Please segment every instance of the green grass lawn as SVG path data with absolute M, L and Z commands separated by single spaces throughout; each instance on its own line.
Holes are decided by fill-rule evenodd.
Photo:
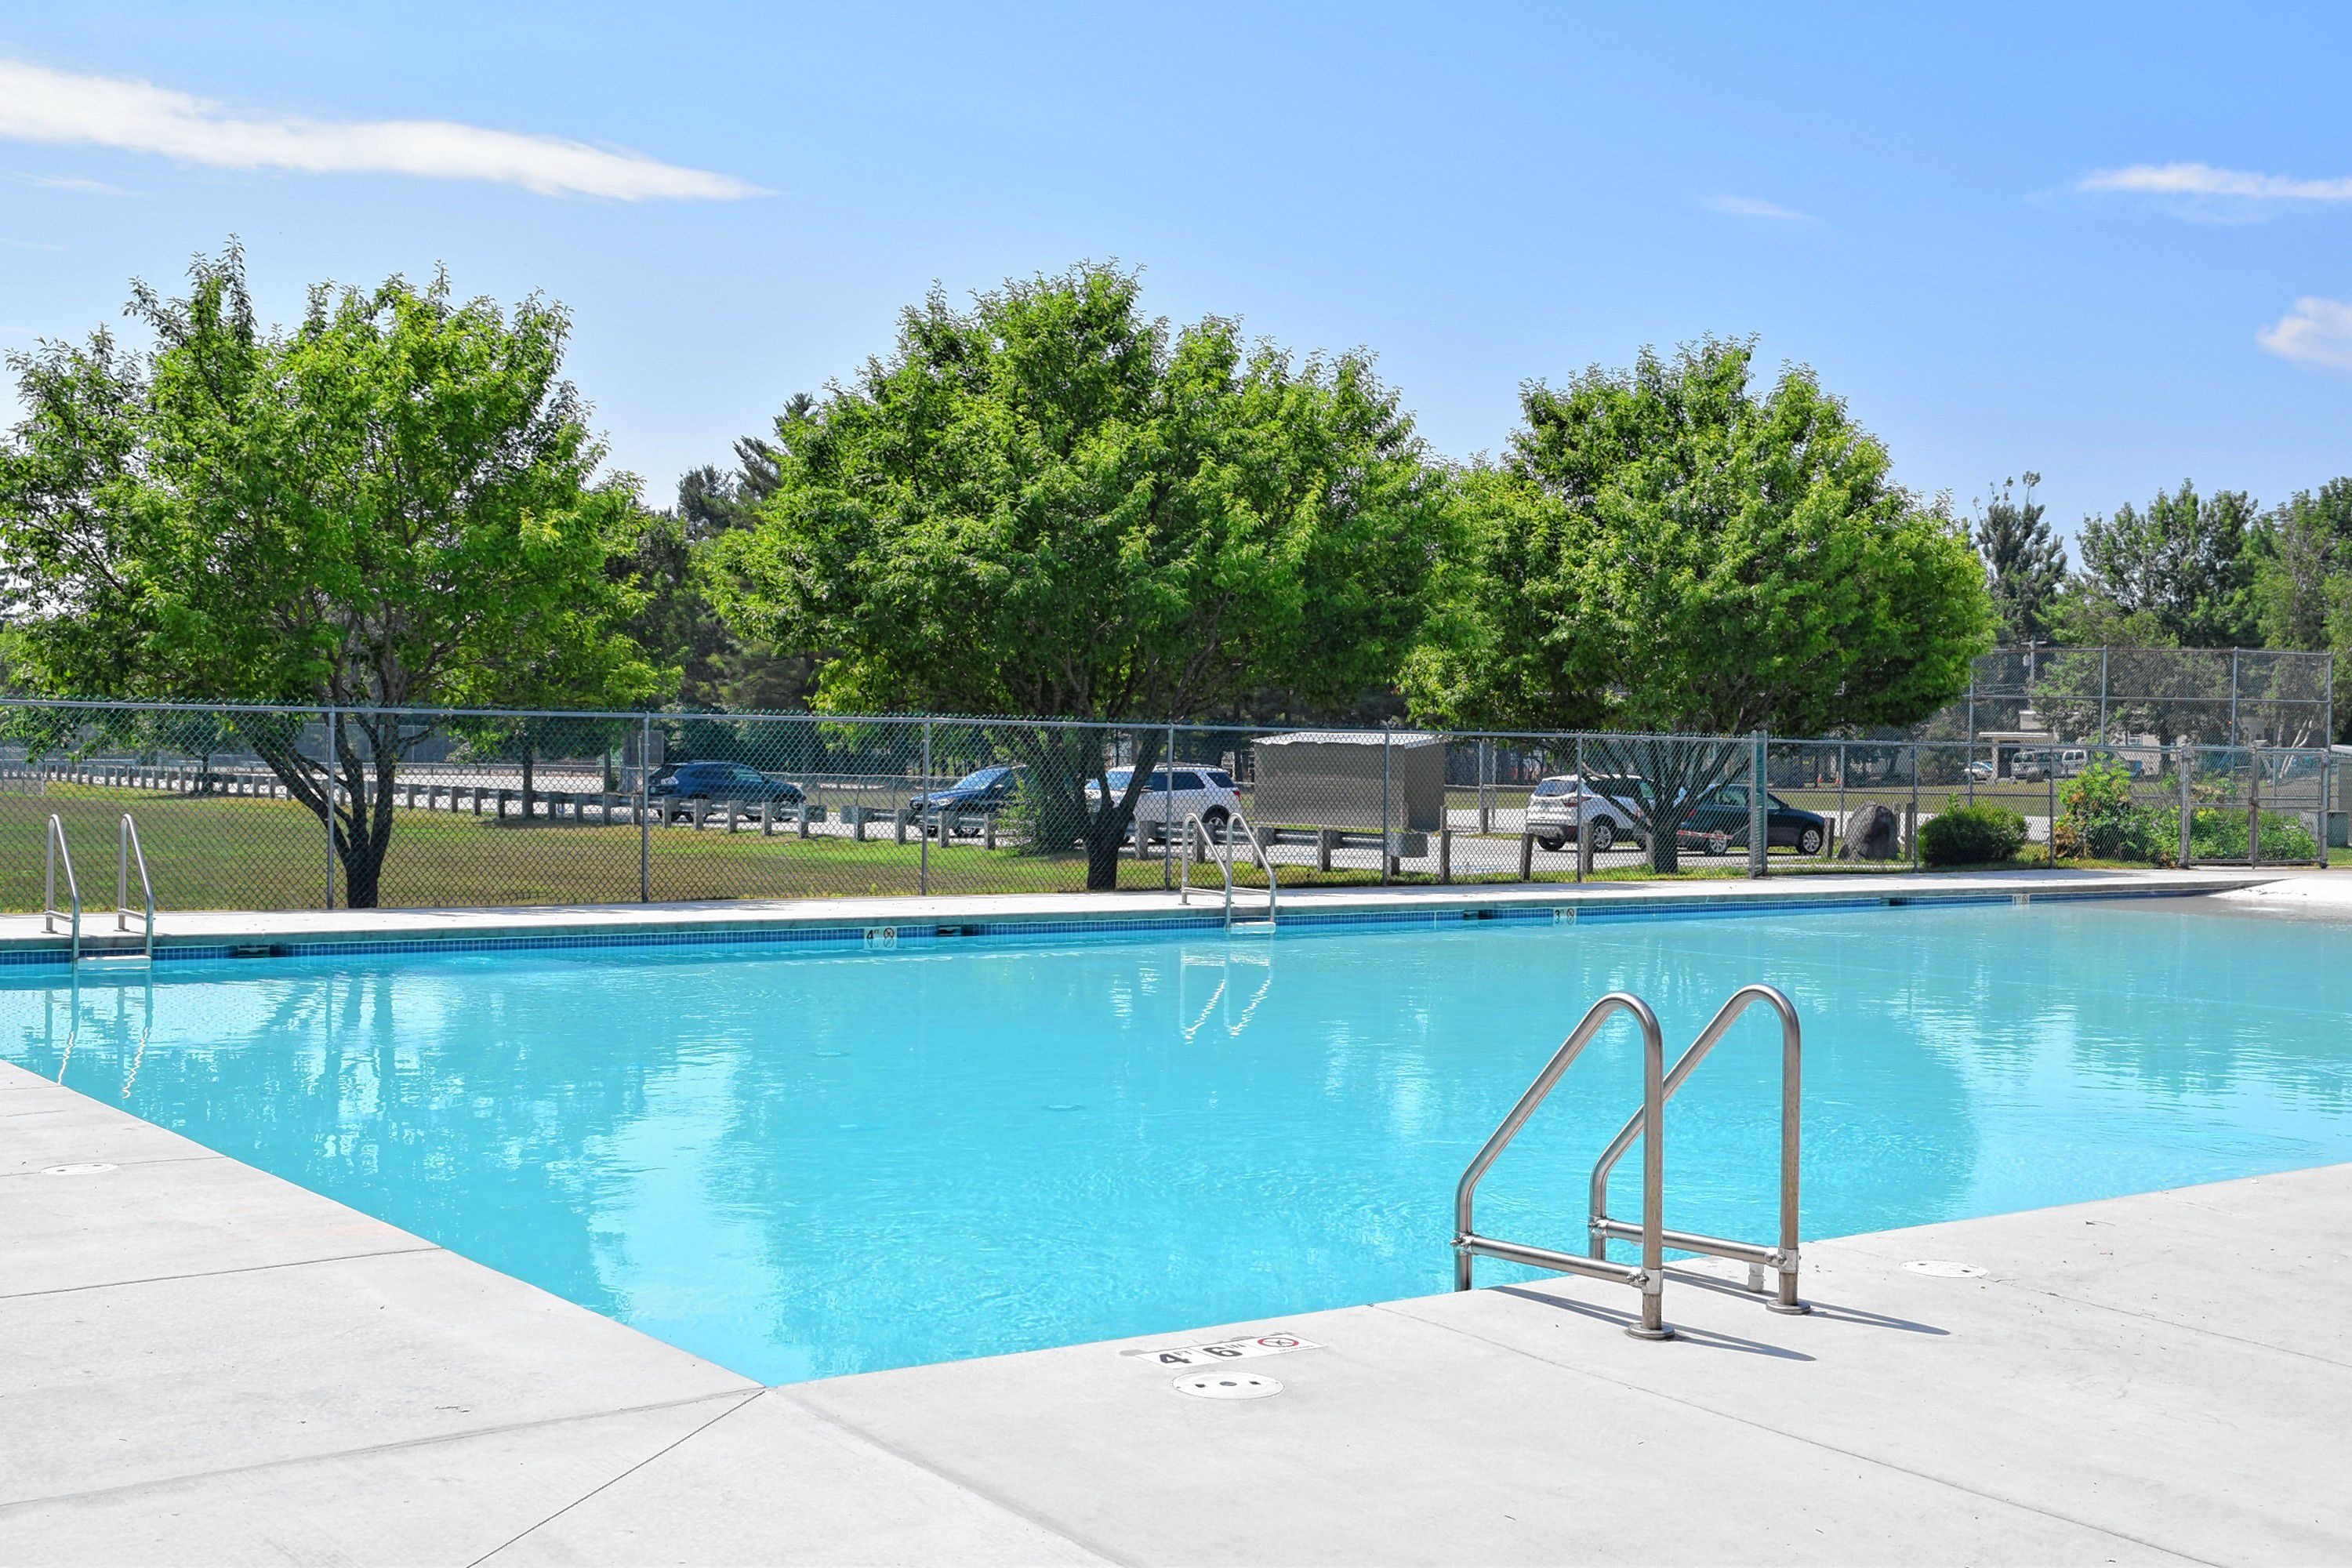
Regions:
M 126 810 L 135 817 L 160 909 L 320 909 L 326 899 L 329 860 L 323 828 L 309 810 L 288 801 L 245 797 L 194 797 L 136 790 L 53 784 L 46 796 L 0 795 L 0 910 L 38 910 L 43 893 L 44 835 L 48 814 L 61 817 L 88 911 L 113 908 L 119 821 Z M 609 827 L 399 809 L 383 874 L 383 907 L 481 907 L 635 901 L 639 896 L 639 831 L 633 824 Z M 898 844 L 884 825 L 866 842 L 820 833 L 803 841 L 786 830 L 762 839 L 754 822 L 733 835 L 718 828 L 654 827 L 649 835 L 649 894 L 655 901 L 914 895 L 923 885 L 920 841 Z M 1082 854 L 1036 855 L 968 839 L 929 848 L 929 890 L 941 895 L 1081 892 L 1087 881 Z M 1158 891 L 1166 882 L 1160 859 L 1120 858 L 1120 889 Z M 1284 883 L 1376 883 L 1376 872 L 1282 867 Z M 1193 867 L 1193 885 L 1222 886 L 1215 867 Z M 338 871 L 335 902 L 348 900 Z
M 159 906 L 169 910 L 320 908 L 325 901 L 329 861 L 323 829 L 308 809 L 282 800 L 181 796 L 138 791 L 55 785 L 46 796 L 0 796 L 0 908 L 19 911 L 41 906 L 46 817 L 59 816 L 79 875 L 86 910 L 113 907 L 119 818 L 129 810 L 137 823 Z M 608 827 L 400 809 L 383 869 L 381 902 L 387 907 L 450 907 L 629 901 L 639 898 L 639 831 L 633 824 Z M 650 894 L 656 900 L 915 894 L 921 883 L 922 849 L 916 840 L 899 846 L 883 827 L 867 842 L 819 835 L 803 841 L 783 831 L 763 840 L 753 825 L 742 832 L 658 826 L 650 831 Z M 1083 856 L 990 851 L 970 840 L 929 850 L 930 889 L 943 894 L 1082 891 L 1087 872 Z M 1128 858 L 1120 867 L 1121 887 L 1156 889 L 1163 884 L 1160 864 Z M 336 903 L 347 898 L 338 873 Z
M 118 822 L 128 810 L 138 823 L 159 906 L 164 910 L 321 908 L 325 899 L 329 857 L 319 820 L 292 802 L 243 797 L 192 797 L 145 791 L 53 784 L 47 795 L 0 795 L 0 910 L 40 908 L 46 818 L 54 811 L 64 823 L 89 912 L 113 908 Z M 633 901 L 639 897 L 639 829 L 400 810 L 384 869 L 381 902 L 387 907 L 482 907 Z M 656 901 L 913 895 L 923 883 L 919 843 L 896 844 L 883 826 L 866 843 L 822 834 L 810 837 L 670 826 L 650 832 L 650 895 Z M 1083 891 L 1086 862 L 1078 854 L 1034 855 L 965 840 L 929 849 L 929 890 L 942 895 Z M 1281 865 L 1284 886 L 1370 886 L 1381 881 L 1375 869 Z M 1773 876 L 1908 870 L 1908 860 L 1857 864 L 1773 854 Z M 1699 881 L 1745 877 L 1744 855 L 1719 860 L 1688 857 L 1671 880 Z M 1626 858 L 1594 868 L 1591 881 L 1664 880 L 1635 850 Z M 1120 889 L 1154 891 L 1164 885 L 1160 860 L 1121 858 Z M 1538 882 L 1572 882 L 1574 870 L 1550 857 L 1538 861 Z M 1459 874 L 1462 883 L 1517 882 L 1515 857 L 1506 870 Z M 1193 867 L 1194 887 L 1219 888 L 1215 866 Z M 1263 875 L 1237 868 L 1237 882 L 1262 888 Z M 1427 885 L 1432 875 L 1408 872 L 1398 882 Z M 2352 852 L 2336 850 L 2336 864 L 2352 866 Z M 2043 864 L 2031 850 L 2016 867 Z M 335 902 L 348 901 L 338 872 Z

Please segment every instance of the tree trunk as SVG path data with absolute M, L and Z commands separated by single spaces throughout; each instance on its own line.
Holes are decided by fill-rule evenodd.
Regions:
M 1105 818 L 1090 824 L 1087 837 L 1087 890 L 1091 891 L 1112 891 L 1117 889 L 1119 852 L 1122 847 L 1123 834 L 1111 829 L 1109 824 L 1115 822 L 1117 814 L 1105 814 Z
M 535 793 L 535 747 L 526 727 L 521 761 L 521 815 L 524 822 L 527 826 L 533 814 Z
M 397 720 L 346 718 L 338 729 L 336 752 L 341 797 L 333 815 L 334 845 L 344 875 L 346 906 L 354 909 L 372 909 L 380 905 L 382 872 L 391 837 L 400 738 Z M 350 743 L 355 729 L 369 742 L 366 758 Z
M 1657 875 L 1674 875 L 1679 870 L 1679 853 L 1678 832 L 1673 831 L 1658 832 L 1654 830 L 1651 840 L 1649 858 L 1652 870 Z
M 384 846 L 364 830 L 354 837 L 338 832 L 339 858 L 342 866 L 347 907 L 353 910 L 378 908 L 381 893 L 380 884 Z

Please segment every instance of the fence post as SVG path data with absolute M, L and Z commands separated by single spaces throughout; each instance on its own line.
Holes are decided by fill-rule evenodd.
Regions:
M 2316 867 L 2324 868 L 2330 863 L 2329 830 L 2332 802 L 2331 784 L 2332 752 L 2326 748 L 2332 737 L 2332 731 L 2322 730 L 2322 748 L 2318 753 L 2318 811 L 2316 815 Z
M 2179 866 L 2185 869 L 2192 864 L 2192 838 L 2193 807 L 2191 789 L 2195 752 L 2194 745 L 2184 739 L 2179 744 L 2177 766 L 2179 774 Z
M 1392 730 L 1384 724 L 1382 731 L 1382 805 L 1381 829 L 1381 882 L 1384 887 L 1391 882 L 1392 822 L 1391 800 L 1391 752 Z
M 1478 742 L 1477 767 L 1478 833 L 1482 836 L 1490 833 L 1494 789 L 1492 777 L 1491 742 L 1484 737 Z
M 1910 748 L 1910 800 L 1907 821 L 1911 868 L 1915 872 L 1919 867 L 1918 826 L 1919 823 L 1919 780 L 1920 745 L 1915 742 Z
M 325 909 L 331 911 L 334 908 L 336 856 L 334 828 L 337 746 L 339 711 L 331 706 L 328 710 L 325 734 L 322 748 L 322 794 L 324 801 L 325 855 Z
M 931 768 L 931 721 L 926 718 L 922 725 L 922 794 L 926 798 L 919 858 L 919 894 L 927 896 L 929 889 L 929 866 L 930 841 L 930 822 L 935 815 L 935 807 L 927 800 L 932 789 Z
M 1751 762 L 1749 845 L 1749 874 L 1752 879 L 1763 879 L 1769 874 L 1769 817 L 1766 797 L 1767 753 L 1768 742 L 1766 731 L 1759 728 L 1753 737 Z
M 2108 742 L 2109 671 L 2110 648 L 2103 646 L 2100 650 L 2100 669 L 2101 675 L 2098 743 L 2104 747 Z
M 2241 651 L 2233 646 L 2231 650 L 2229 744 L 2233 747 L 2238 745 L 2242 738 L 2239 731 L 2239 702 Z
M 1162 846 L 1162 892 L 1172 891 L 1176 825 L 1173 821 L 1174 771 L 1176 766 L 1176 731 L 1172 717 L 1166 728 L 1166 766 L 1169 772 L 1171 808 L 1167 814 L 1169 829 Z
M 1832 831 L 1833 843 L 1830 847 L 1830 858 L 1837 858 L 1837 845 L 1844 842 L 1846 836 L 1846 786 L 1847 750 L 1846 743 L 1841 740 L 1838 743 L 1837 762 L 1838 802 Z
M 2056 768 L 2053 765 L 2045 769 L 2047 797 L 2047 827 L 2048 846 L 2046 859 L 2048 866 L 2054 869 L 2057 862 L 2056 830 L 2058 817 Z
M 2249 749 L 2249 866 L 2256 868 L 2261 865 L 2260 838 L 2261 787 L 2263 761 L 2260 747 Z
M 1592 795 L 1585 771 L 1584 739 L 1580 734 L 1574 739 L 1573 763 L 1580 798 L 1578 814 L 1577 849 L 1574 880 L 1580 885 L 1585 880 L 1592 863 L 1592 856 L 1585 803 Z
M 641 716 L 641 725 L 636 808 L 637 822 L 640 831 L 640 902 L 650 902 L 649 852 L 650 828 L 648 817 L 651 733 L 650 714 Z

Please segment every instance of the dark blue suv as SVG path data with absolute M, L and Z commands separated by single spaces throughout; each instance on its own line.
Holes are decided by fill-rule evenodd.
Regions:
M 803 791 L 791 783 L 776 780 L 744 764 L 726 762 L 691 762 L 663 766 L 646 786 L 648 798 L 656 801 L 704 801 L 750 803 L 770 802 L 794 806 L 804 801 Z
M 977 824 L 966 824 L 965 817 L 990 817 L 1012 804 L 1021 784 L 1021 769 L 1008 765 L 995 765 L 973 771 L 947 787 L 911 797 L 908 805 L 919 815 L 935 811 L 951 824 L 954 833 L 968 836 L 981 831 Z

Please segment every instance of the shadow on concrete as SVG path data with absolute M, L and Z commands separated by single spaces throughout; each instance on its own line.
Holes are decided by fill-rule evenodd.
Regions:
M 1670 1312 L 1667 1318 L 1678 1342 L 1707 1348 L 1726 1350 L 1779 1359 L 1810 1363 L 1817 1358 L 1798 1351 L 1675 1321 Z M 1605 1307 L 1570 1297 L 1549 1295 L 1537 1289 L 1517 1286 L 1492 1287 L 1497 1294 L 1507 1295 L 1561 1310 L 1621 1328 L 1630 1327 L 1639 1321 L 1637 1313 Z

